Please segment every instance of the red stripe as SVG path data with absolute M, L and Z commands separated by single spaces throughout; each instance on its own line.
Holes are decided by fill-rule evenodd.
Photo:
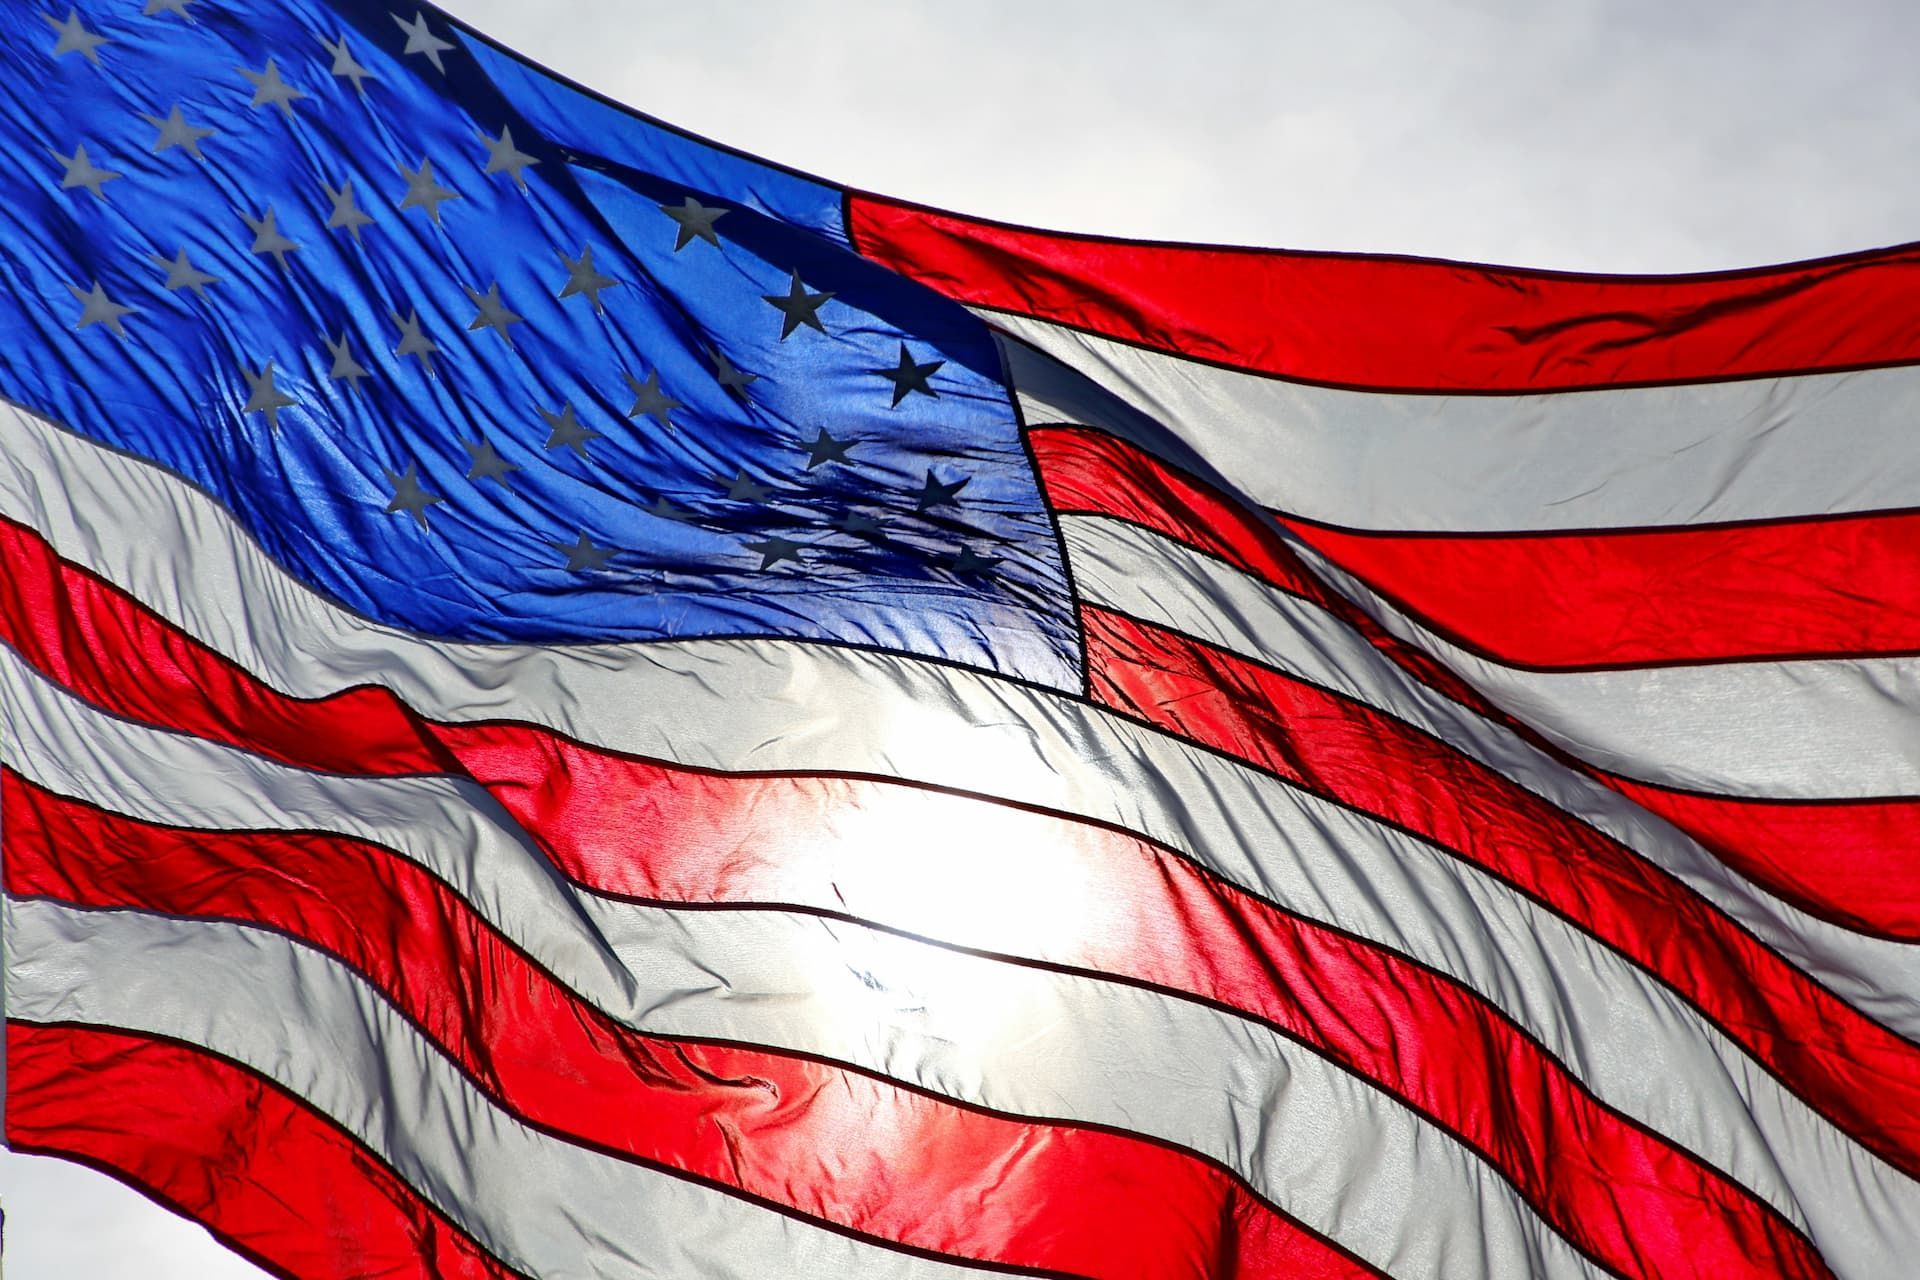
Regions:
M 1619 779 L 1568 757 L 1489 702 L 1437 661 L 1387 634 L 1348 600 L 1326 589 L 1275 534 L 1265 519 L 1129 445 L 1099 433 L 1076 428 L 1050 428 L 1031 432 L 1049 501 L 1065 512 L 1108 516 L 1138 524 L 1222 560 L 1319 607 L 1351 626 L 1416 679 L 1494 722 L 1503 724 L 1567 764 L 1621 791 L 1698 838 L 1721 859 L 1777 896 L 1818 917 L 1884 936 L 1920 940 L 1920 862 L 1909 852 L 1920 844 L 1916 805 L 1902 800 L 1838 803 L 1750 801 L 1676 794 Z
M 1759 657 L 1856 656 L 1920 651 L 1920 514 L 1883 515 L 1667 530 L 1556 534 L 1444 535 L 1351 532 L 1288 519 L 1292 531 L 1439 634 L 1506 665 L 1555 669 L 1627 666 Z
M 1920 1050 L 1839 1001 L 1666 873 L 1449 746 L 1389 716 L 1210 646 L 1101 611 L 1085 609 L 1094 695 L 1118 709 L 1267 770 L 1283 779 L 1411 832 L 1495 874 L 1579 925 L 1669 984 L 1817 1110 L 1895 1166 L 1920 1176 Z
M 6 1137 L 14 1150 L 67 1157 L 106 1171 L 176 1212 L 200 1222 L 224 1243 L 272 1273 L 293 1280 L 506 1280 L 515 1274 L 493 1260 L 353 1139 L 272 1084 L 231 1063 L 171 1042 L 95 1028 L 6 1024 Z
M 690 775 L 571 748 L 531 787 L 505 793 L 521 822 L 553 834 L 557 858 L 568 873 L 605 890 L 676 900 L 842 901 L 855 913 L 885 902 L 894 842 L 856 835 L 857 825 L 883 833 L 951 831 L 1023 851 L 1031 878 L 1016 891 L 1049 904 L 1036 911 L 1003 910 L 1004 936 L 967 941 L 1198 995 L 1272 1023 L 1447 1128 L 1507 1177 L 1542 1215 L 1587 1251 L 1629 1275 L 1739 1274 L 1739 1258 L 1770 1258 L 1790 1272 L 1809 1258 L 1806 1245 L 1741 1188 L 1602 1106 L 1546 1052 L 1471 990 L 1384 949 L 1290 916 L 1134 836 L 1041 814 L 985 808 L 980 802 L 860 780 Z M 644 824 L 625 839 L 581 838 L 585 816 L 609 811 L 645 814 Z M 526 771 L 487 752 L 461 748 L 462 757 L 482 772 L 521 775 Z M 949 886 L 914 876 L 917 894 L 966 896 L 965 868 Z M 1081 917 L 1069 934 L 1034 917 Z M 495 747 L 504 756 L 517 748 L 504 738 Z
M 701 898 L 706 870 L 689 882 L 665 878 L 651 889 L 613 878 L 612 867 L 647 865 L 646 847 L 625 841 L 653 825 L 698 848 L 702 806 L 675 807 L 675 797 L 704 796 L 700 775 L 613 757 L 522 725 L 442 727 L 415 717 L 383 690 L 361 690 L 317 703 L 300 703 L 276 694 L 100 582 L 52 557 L 35 538 L 6 552 L 18 572 L 0 591 L 11 591 L 0 625 L 12 624 L 29 659 L 69 681 L 82 695 L 141 719 L 176 723 L 219 740 L 256 745 L 292 763 L 328 767 L 335 742 L 348 742 L 389 772 L 441 767 L 473 775 L 497 795 L 577 876 L 610 888 Z M 1920 1054 L 1791 969 L 1694 895 L 1574 823 L 1581 838 L 1597 841 L 1603 867 L 1620 861 L 1636 889 L 1601 897 L 1590 921 L 1579 876 L 1526 865 L 1532 850 L 1503 873 L 1541 880 L 1552 901 L 1607 937 L 1622 936 L 1635 943 L 1622 948 L 1674 982 L 1814 1106 L 1877 1148 L 1910 1140 L 1912 1131 L 1883 1133 L 1864 1099 L 1878 1099 L 1882 1080 L 1920 1077 Z M 1201 984 L 1171 967 L 1141 975 L 1254 1011 L 1265 1008 L 1256 996 Z M 31 621 L 50 617 L 71 619 L 70 629 L 34 630 Z M 606 812 L 634 813 L 635 823 L 609 825 L 597 819 Z M 598 832 L 604 844 L 574 844 L 567 832 Z M 1920 1165 L 1911 1146 L 1902 1146 L 1896 1163 Z M 1105 955 L 1098 962 L 1125 974 L 1125 962 Z M 125 680 L 127 669 L 142 670 L 142 680 Z
M 1268 519 L 1137 448 L 1096 430 L 1074 427 L 1032 429 L 1029 436 L 1048 505 L 1063 513 L 1103 515 L 1128 521 L 1204 551 L 1334 615 L 1420 681 L 1492 719 L 1504 715 L 1436 660 L 1390 635 L 1348 599 L 1326 588 L 1279 536 Z
M 1730 798 L 1675 791 L 1595 771 L 1600 780 L 1687 832 L 1731 867 L 1778 896 L 1845 927 L 1912 942 L 1920 940 L 1920 802 L 1912 799 L 1861 800 L 1818 803 Z
M 1920 328 L 1913 299 L 1920 290 L 1920 249 L 1906 247 L 1756 271 L 1650 278 L 1587 276 L 1404 258 L 1140 243 L 1021 229 L 856 194 L 849 202 L 849 231 L 861 253 L 962 302 L 1060 323 L 1160 351 L 1299 380 L 1365 389 L 1511 392 L 1694 381 L 1905 363 L 1920 359 Z
M 242 920 L 282 930 L 344 959 L 364 974 L 497 1101 L 530 1122 L 561 1136 L 693 1175 L 860 1233 L 930 1251 L 1021 1267 L 1116 1277 L 1200 1275 L 1221 1258 L 1251 1274 L 1366 1275 L 1368 1270 L 1260 1204 L 1230 1175 L 1185 1153 L 1109 1132 L 988 1115 L 843 1068 L 768 1050 L 706 1045 L 637 1034 L 587 1006 L 499 937 L 440 882 L 385 850 L 339 837 L 182 831 L 139 823 L 54 797 L 6 774 L 8 891 L 80 904 Z

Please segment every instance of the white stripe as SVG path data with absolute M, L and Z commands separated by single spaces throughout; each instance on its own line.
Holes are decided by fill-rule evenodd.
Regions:
M 1360 605 L 1395 636 L 1434 656 L 1493 701 L 1568 752 L 1618 775 L 1673 787 L 1729 796 L 1813 800 L 1920 794 L 1920 658 L 1896 657 L 1712 663 L 1600 671 L 1538 672 L 1509 667 L 1453 645 L 1413 620 L 1306 543 L 1289 535 L 1290 544 L 1322 579 Z
M 1920 948 L 1860 935 L 1808 915 L 1743 878 L 1681 832 L 1595 780 L 1567 768 L 1520 738 L 1409 678 L 1369 643 L 1323 610 L 1191 549 L 1132 525 L 1096 517 L 1068 517 L 1062 523 L 1079 587 L 1089 599 L 1293 672 L 1397 717 L 1448 744 L 1647 858 L 1751 930 L 1757 937 L 1871 1016 L 1910 1039 L 1920 1040 Z
M 389 688 L 423 716 L 449 723 L 505 718 L 553 728 L 595 746 L 726 771 L 863 772 L 984 793 L 1125 826 L 1199 857 L 1230 879 L 1258 887 L 1266 872 L 1248 856 L 1244 819 L 1223 796 L 1265 782 L 1212 778 L 1223 766 L 1192 751 L 1106 723 L 1077 704 L 984 676 L 901 658 L 793 644 L 713 641 L 647 645 L 542 648 L 429 642 L 355 617 L 319 598 L 276 567 L 211 499 L 156 468 L 93 445 L 21 411 L 0 407 L 0 513 L 38 530 L 63 556 L 101 575 L 187 633 L 284 693 L 315 699 L 367 682 Z M 1920 949 L 1851 933 L 1766 898 L 1721 886 L 1719 861 L 1670 825 L 1597 786 L 1570 794 L 1550 776 L 1512 775 L 1686 881 L 1868 1015 L 1920 1042 Z M 1392 672 L 1388 687 L 1407 689 L 1413 683 Z
M 1359 897 L 1379 907 L 1368 882 L 1398 883 L 1397 865 L 1426 858 L 1461 879 L 1475 913 L 1505 891 L 1407 839 L 1162 736 L 1099 715 L 1078 704 L 984 677 L 871 655 L 796 646 L 722 642 L 564 652 L 428 645 L 338 614 L 283 578 L 215 512 L 202 522 L 192 496 L 158 490 L 147 508 L 139 504 L 149 469 L 90 450 L 82 446 L 66 461 L 83 469 L 86 482 L 38 495 L 43 520 L 111 577 L 145 582 L 190 632 L 214 633 L 240 651 L 232 655 L 282 687 L 316 696 L 361 678 L 398 688 L 438 718 L 457 718 L 468 693 L 486 706 L 474 715 L 504 715 L 557 725 L 591 742 L 711 767 L 870 772 L 995 794 L 1140 830 L 1314 917 L 1341 922 L 1340 911 L 1315 907 L 1332 867 L 1359 871 Z M 1911 976 L 1912 952 L 1809 923 L 1815 949 L 1830 959 L 1820 975 L 1890 1022 L 1918 1021 L 1914 1004 L 1896 993 Z M 1408 920 L 1355 928 L 1457 973 L 1463 962 L 1447 958 L 1488 928 L 1429 921 L 1419 911 L 1446 894 L 1413 885 L 1392 901 Z M 198 585 L 258 578 L 263 604 L 247 627 L 196 602 L 182 589 L 197 573 Z M 172 568 L 168 511 L 185 506 L 200 533 L 186 556 L 194 574 Z M 1640 815 L 1639 846 L 1686 858 L 1704 855 L 1668 828 Z M 119 535 L 107 513 L 124 509 L 159 535 L 136 542 Z M 105 494 L 99 519 L 67 502 L 81 490 Z M 1395 938 L 1396 929 L 1432 926 L 1438 942 L 1424 946 Z M 535 697 L 515 698 L 522 664 L 540 677 Z M 291 637 L 316 636 L 313 657 L 301 661 Z M 101 481 L 116 465 L 134 473 L 113 484 Z M 1484 971 L 1497 974 L 1509 961 L 1492 953 Z M 1801 922 L 1787 920 L 1774 931 L 1796 937 Z M 462 671 L 459 657 L 470 657 L 479 671 Z M 42 439 L 78 444 L 50 430 Z M 1499 984 L 1470 978 L 1485 991 Z
M 1189 466 L 1195 459 L 1257 504 L 1319 521 L 1366 529 L 1474 531 L 1598 529 L 1769 518 L 1920 506 L 1920 452 L 1911 448 L 1912 424 L 1920 419 L 1920 371 L 1897 369 L 1647 388 L 1512 395 L 1413 395 L 1329 389 L 1222 369 L 1020 316 L 982 310 L 985 320 L 1020 340 L 1002 343 L 1027 422 L 1097 426 Z
M 908 1255 L 843 1236 L 676 1177 L 577 1147 L 530 1128 L 491 1103 L 387 1002 L 342 964 L 278 934 L 224 922 L 180 921 L 136 913 L 82 911 L 47 902 L 6 899 L 11 1016 L 35 1023 L 71 1023 L 164 1036 L 210 1050 L 273 1080 L 376 1152 L 424 1199 L 519 1271 L 546 1277 L 714 1276 L 758 1280 L 773 1274 L 836 1280 L 868 1275 L 930 1280 L 980 1276 L 975 1268 Z
M 25 695 L 7 714 L 26 728 L 8 749 L 8 762 L 35 783 L 121 813 L 178 826 L 335 830 L 392 845 L 448 881 L 498 927 L 601 1008 L 653 1031 L 742 1037 L 733 1009 L 710 1010 L 719 1021 L 658 1022 L 659 986 L 675 994 L 670 1009 L 683 1018 L 699 1004 L 684 993 L 715 973 L 736 997 L 764 996 L 799 1022 L 759 1017 L 745 1037 L 900 1073 L 911 1060 L 916 1082 L 1026 1115 L 1058 1115 L 1062 1098 L 1081 1104 L 1069 1117 L 1134 1128 L 1214 1154 L 1262 1183 L 1232 1136 L 1258 1124 L 1242 1116 L 1222 1135 L 1195 1134 L 1190 1122 L 1228 1082 L 1155 1054 L 1176 1044 L 1195 1062 L 1219 1063 L 1238 1050 L 1212 1019 L 1182 1005 L 1146 1020 L 1115 1015 L 1098 983 L 1063 992 L 1065 980 L 1026 975 L 1011 987 L 994 966 L 904 947 L 855 928 L 842 932 L 865 974 L 909 973 L 919 984 L 891 1004 L 848 976 L 804 919 L 653 915 L 560 892 L 476 791 L 448 778 L 364 779 L 311 775 L 193 739 L 110 721 L 19 671 L 0 684 Z M 1409 953 L 1475 988 L 1542 1041 L 1603 1100 L 1726 1170 L 1812 1234 L 1844 1273 L 1871 1275 L 1904 1248 L 1920 1249 L 1920 1189 L 1833 1129 L 1662 986 L 1573 927 L 1425 846 L 1327 805 L 1302 815 L 1279 808 L 1288 793 L 1273 783 L 1246 803 L 1277 806 L 1246 817 L 1295 854 L 1266 864 L 1266 888 L 1301 913 Z M 949 890 L 916 869 L 920 911 L 898 909 L 910 895 L 881 892 L 895 910 L 887 922 L 969 946 L 994 937 L 998 901 Z M 1063 1064 L 1108 1059 L 1087 1049 L 1124 1025 L 1108 1048 L 1142 1072 L 1143 1093 L 1083 1100 Z M 997 883 L 1065 882 L 1045 872 L 1046 846 L 1003 847 L 1001 869 L 984 848 L 964 868 L 965 878 L 1003 876 Z M 862 1018 L 895 1018 L 902 1007 L 918 1011 L 921 1056 L 904 1055 L 896 1039 L 874 1049 Z M 858 909 L 862 885 L 832 876 L 811 901 L 827 909 Z M 698 954 L 683 973 L 662 962 L 662 930 Z M 1022 953 L 1073 962 L 1076 938 L 1055 928 L 1055 956 L 1042 947 Z M 1200 1092 L 1157 1094 L 1150 1081 L 1168 1071 Z M 958 1048 L 991 1050 L 993 1071 L 952 1060 Z M 831 976 L 839 990 L 794 991 L 793 975 Z M 1006 1010 L 1042 1011 L 1040 1026 L 1011 1025 Z M 1074 919 L 1069 895 L 1045 904 L 1057 921 Z M 870 831 L 897 852 L 913 830 Z M 774 968 L 745 973 L 719 957 L 744 957 Z M 1071 1031 L 1062 1011 L 1100 1009 Z M 1009 1039 L 1041 1056 L 1002 1052 Z
M 951 1097 L 1017 1115 L 1108 1125 L 1168 1141 L 1215 1158 L 1301 1220 L 1396 1273 L 1590 1277 L 1598 1275 L 1477 1157 L 1398 1103 L 1267 1028 L 1205 1006 L 1128 986 L 1009 965 L 807 915 L 768 911 L 680 912 L 610 901 L 560 887 L 480 790 L 447 777 L 365 778 L 310 774 L 200 740 L 124 723 L 83 707 L 0 651 L 0 710 L 21 730 L 4 745 L 5 761 L 36 785 L 145 820 L 204 829 L 329 830 L 385 844 L 440 876 L 508 937 L 591 1004 L 644 1033 L 739 1040 L 845 1061 Z

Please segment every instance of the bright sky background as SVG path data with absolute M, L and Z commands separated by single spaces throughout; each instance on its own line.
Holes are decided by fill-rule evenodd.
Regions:
M 1034 224 L 1160 238 L 1416 253 L 1527 265 L 1614 271 L 1675 271 L 1745 266 L 1920 239 L 1920 5 L 1902 0 L 1146 0 L 978 0 L 955 6 L 912 0 L 447 0 L 453 11 L 544 63 L 662 118 L 834 180 L 947 207 Z M 15 1280 L 258 1280 L 200 1233 L 98 1175 L 47 1161 L 0 1154 L 0 1199 L 7 1209 L 7 1273 Z

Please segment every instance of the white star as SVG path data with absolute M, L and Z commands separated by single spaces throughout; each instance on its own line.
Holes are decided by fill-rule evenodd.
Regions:
M 260 218 L 256 219 L 242 212 L 241 216 L 255 235 L 250 251 L 258 255 L 272 255 L 283 270 L 286 266 L 286 255 L 303 247 L 282 233 L 277 226 L 277 213 L 270 204 Z
M 326 225 L 330 229 L 347 229 L 358 243 L 360 227 L 373 224 L 375 220 L 356 204 L 351 180 L 345 180 L 338 190 L 323 182 L 322 186 L 331 203 L 331 209 Z
M 138 312 L 138 308 L 117 304 L 108 298 L 102 285 L 96 281 L 89 292 L 71 284 L 67 286 L 74 297 L 83 303 L 83 310 L 75 326 L 76 330 L 84 330 L 95 324 L 105 323 L 115 335 L 124 338 L 125 334 L 121 317 Z
M 157 155 L 175 147 L 184 147 L 195 159 L 205 159 L 198 144 L 203 140 L 217 135 L 218 130 L 191 125 L 183 116 L 181 107 L 176 103 L 167 119 L 149 115 L 142 116 L 160 132 L 151 147 Z
M 410 24 L 397 15 L 393 15 L 396 22 L 408 37 L 403 55 L 425 55 L 437 70 L 444 74 L 445 68 L 441 58 L 441 52 L 453 50 L 456 46 L 432 34 L 423 13 L 417 13 L 414 23 Z
M 169 270 L 164 287 L 171 292 L 190 287 L 198 296 L 204 296 L 206 285 L 219 282 L 220 278 L 199 269 L 189 261 L 186 249 L 182 247 L 174 259 L 170 260 L 159 254 L 152 255 L 152 262 Z
M 408 188 L 399 205 L 402 210 L 415 207 L 425 207 L 435 224 L 440 222 L 439 205 L 446 200 L 463 198 L 458 193 L 439 184 L 434 176 L 431 160 L 424 158 L 418 170 L 408 170 L 401 165 L 401 172 L 408 178 Z
M 274 364 L 270 359 L 259 373 L 242 366 L 242 372 L 249 386 L 249 398 L 243 408 L 243 413 L 262 412 L 266 415 L 270 430 L 278 430 L 277 413 L 284 408 L 293 406 L 298 402 L 280 391 L 275 382 Z
M 305 92 L 285 82 L 281 77 L 274 59 L 270 57 L 262 71 L 256 72 L 243 68 L 239 68 L 241 74 L 254 84 L 255 92 L 250 105 L 255 108 L 277 104 L 288 116 L 292 115 L 292 102 L 307 96 Z
M 98 48 L 111 40 L 87 29 L 78 16 L 77 9 L 70 8 L 67 18 L 63 22 L 46 15 L 41 15 L 44 21 L 54 28 L 59 37 L 53 50 L 55 58 L 71 53 L 80 53 L 95 65 L 99 65 Z
M 191 21 L 191 16 L 188 11 L 188 6 L 197 0 L 147 0 L 142 16 L 154 17 L 166 13 L 171 13 Z
M 92 164 L 84 145 L 78 145 L 73 156 L 67 157 L 54 153 L 67 167 L 60 184 L 62 190 L 81 188 L 89 190 L 98 199 L 105 200 L 103 185 L 122 176 L 119 172 L 102 169 Z
M 528 167 L 537 165 L 541 162 L 531 155 L 520 151 L 515 147 L 510 127 L 503 127 L 501 135 L 498 139 L 487 138 L 484 134 L 480 135 L 489 149 L 489 156 L 484 173 L 490 175 L 499 172 L 508 172 L 520 189 L 524 190 L 526 186 L 523 170 Z
M 334 56 L 330 71 L 334 76 L 351 80 L 358 94 L 365 95 L 365 80 L 377 78 L 354 57 L 343 34 L 335 44 L 322 38 L 322 45 Z
M 411 310 L 403 320 L 397 311 L 390 313 L 394 322 L 401 330 L 401 338 L 395 349 L 396 357 L 415 356 L 421 360 L 430 378 L 434 375 L 433 355 L 439 350 L 437 344 L 424 334 L 416 310 Z

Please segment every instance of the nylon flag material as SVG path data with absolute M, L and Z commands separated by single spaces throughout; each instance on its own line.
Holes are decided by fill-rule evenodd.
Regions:
M 1296 1277 L 1892 1280 L 1920 1258 L 1920 375 L 1920 249 L 1702 277 L 1606 278 L 1401 259 L 1118 242 L 999 226 L 850 191 L 681 133 L 556 79 L 432 8 L 332 0 L 95 0 L 0 11 L 0 699 L 8 1145 L 104 1169 L 282 1277 Z

